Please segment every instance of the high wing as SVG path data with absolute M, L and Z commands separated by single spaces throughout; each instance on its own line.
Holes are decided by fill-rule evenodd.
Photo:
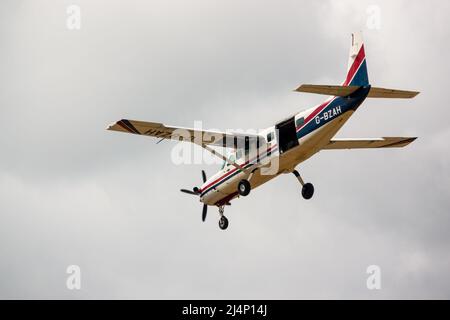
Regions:
M 150 136 L 162 139 L 169 139 L 179 141 L 185 141 L 194 143 L 202 146 L 206 145 L 224 147 L 247 148 L 250 144 L 254 143 L 258 140 L 263 141 L 264 137 L 254 134 L 250 134 L 230 132 L 223 132 L 180 127 L 169 126 L 161 123 L 122 119 L 111 125 L 106 130 L 110 130 L 134 134 Z
M 372 138 L 350 139 L 333 139 L 322 149 L 327 150 L 352 149 L 377 148 L 386 148 L 403 147 L 407 145 L 416 140 L 416 137 L 383 137 L 381 138 Z

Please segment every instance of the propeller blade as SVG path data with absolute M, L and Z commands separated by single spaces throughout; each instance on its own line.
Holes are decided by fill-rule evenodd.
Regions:
M 207 179 L 206 174 L 204 170 L 202 170 L 202 173 L 203 183 L 205 183 Z
M 207 212 L 207 206 L 205 203 L 203 206 L 202 217 L 202 221 L 204 222 L 206 218 Z
M 194 195 L 198 195 L 199 194 L 195 192 L 190 190 L 184 189 L 180 189 L 180 191 L 188 194 Z

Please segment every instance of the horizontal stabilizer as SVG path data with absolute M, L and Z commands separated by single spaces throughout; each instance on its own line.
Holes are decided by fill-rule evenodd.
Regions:
M 303 84 L 294 91 L 335 96 L 347 96 L 351 94 L 360 88 L 359 86 L 350 86 L 328 85 L 319 85 Z M 368 97 L 373 98 L 413 98 L 419 94 L 419 92 L 413 91 L 409 91 L 392 89 L 388 89 L 375 87 L 371 87 L 369 92 Z
M 402 98 L 404 99 L 413 98 L 419 94 L 419 92 L 413 91 L 398 90 L 392 89 L 388 89 L 375 87 L 371 87 L 368 97 L 373 98 Z
M 327 85 L 319 85 L 303 84 L 294 91 L 301 92 L 320 94 L 334 96 L 347 96 L 351 94 L 356 91 L 359 87 L 360 86 L 349 86 Z
M 418 138 L 415 137 L 385 137 L 381 138 L 370 138 L 348 139 L 332 139 L 323 149 L 333 150 L 346 149 L 354 149 L 377 148 L 385 148 L 404 147 L 412 142 Z

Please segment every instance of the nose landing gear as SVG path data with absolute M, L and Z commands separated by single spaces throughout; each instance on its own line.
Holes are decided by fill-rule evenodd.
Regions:
M 229 222 L 227 218 L 223 215 L 224 211 L 224 206 L 220 206 L 219 209 L 220 218 L 219 221 L 219 228 L 222 230 L 226 230 L 229 224 Z
M 293 170 L 293 174 L 295 175 L 302 186 L 302 194 L 303 198 L 307 200 L 311 199 L 314 193 L 314 186 L 310 183 L 305 183 L 297 170 Z

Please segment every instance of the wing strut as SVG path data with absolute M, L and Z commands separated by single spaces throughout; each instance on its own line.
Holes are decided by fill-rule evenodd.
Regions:
M 208 151 L 214 155 L 220 158 L 229 164 L 234 166 L 235 167 L 239 170 L 243 172 L 245 172 L 244 171 L 241 166 L 237 164 L 237 163 L 230 160 L 222 154 L 219 152 L 218 152 L 207 145 L 206 144 L 202 144 L 201 146 Z

